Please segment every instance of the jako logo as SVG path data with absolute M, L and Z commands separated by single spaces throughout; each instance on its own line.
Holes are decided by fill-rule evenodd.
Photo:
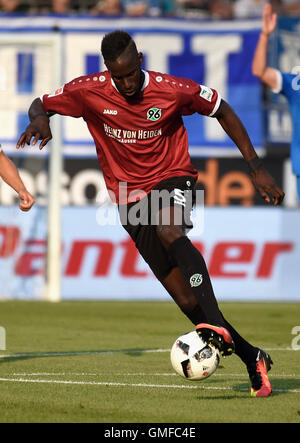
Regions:
M 118 114 L 118 111 L 117 110 L 105 109 L 103 112 L 103 114 L 116 115 Z

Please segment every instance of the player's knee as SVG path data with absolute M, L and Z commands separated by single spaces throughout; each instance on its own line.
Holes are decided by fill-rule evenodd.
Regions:
M 176 239 L 180 238 L 183 234 L 182 230 L 179 226 L 169 225 L 158 225 L 156 229 L 157 229 L 157 232 L 158 236 L 166 248 L 170 246 Z

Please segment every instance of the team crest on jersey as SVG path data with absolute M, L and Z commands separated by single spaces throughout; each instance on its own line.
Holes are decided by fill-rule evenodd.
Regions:
M 147 120 L 156 121 L 160 119 L 162 115 L 162 110 L 160 108 L 152 107 L 147 112 Z

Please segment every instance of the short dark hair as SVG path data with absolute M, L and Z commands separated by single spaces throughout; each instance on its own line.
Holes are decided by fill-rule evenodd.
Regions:
M 105 35 L 102 41 L 101 46 L 101 52 L 103 57 L 105 61 L 109 61 L 112 62 L 116 60 L 123 52 L 128 46 L 131 42 L 136 49 L 136 47 L 134 42 L 131 37 L 127 32 L 120 30 L 116 30 Z

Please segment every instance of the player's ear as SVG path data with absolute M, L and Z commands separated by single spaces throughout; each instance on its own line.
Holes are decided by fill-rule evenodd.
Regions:
M 138 54 L 140 65 L 141 67 L 143 63 L 143 54 L 144 53 L 140 52 Z
M 109 61 L 108 63 L 104 62 L 104 64 L 108 72 L 110 73 L 109 65 Z

